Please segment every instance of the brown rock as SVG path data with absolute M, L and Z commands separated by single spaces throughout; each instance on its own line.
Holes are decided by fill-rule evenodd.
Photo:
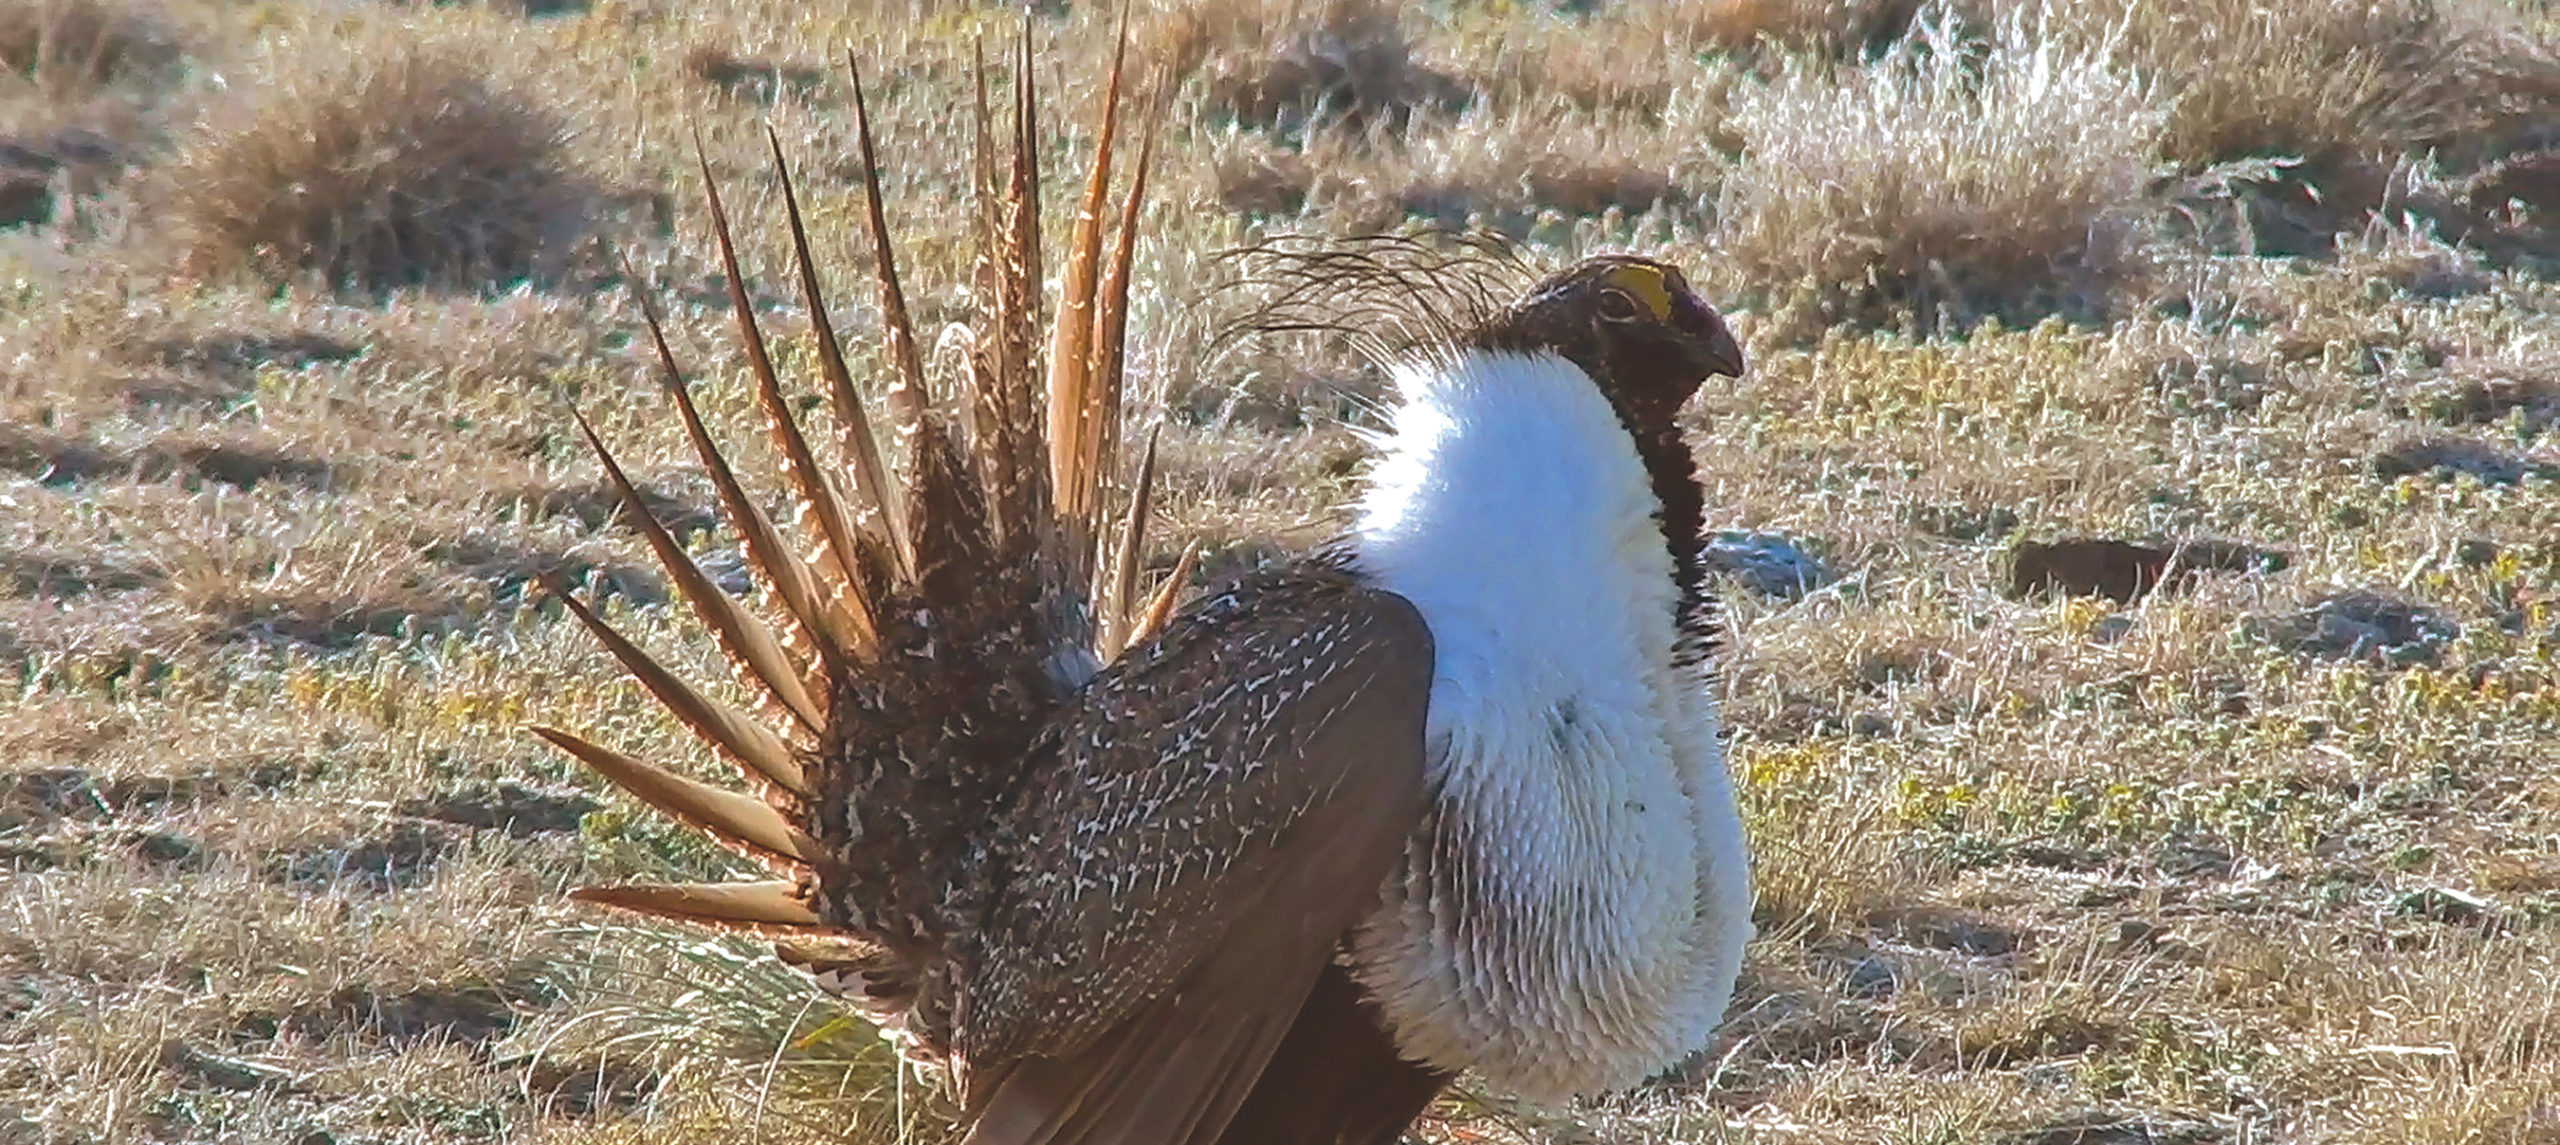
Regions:
M 0 228 L 39 224 L 50 218 L 54 210 L 50 176 L 44 173 L 23 168 L 0 167 Z
M 2212 539 L 2192 540 L 2176 546 L 2142 544 L 2107 538 L 2068 538 L 2045 542 L 2021 542 L 2014 548 L 2010 569 L 2010 595 L 2020 598 L 2055 592 L 2103 597 L 2127 603 L 2165 582 L 2176 588 L 2190 578 L 2180 575 L 2206 571 L 2248 572 L 2280 570 L 2287 562 L 2283 553 L 2237 542 Z
M 2475 210 L 2486 212 L 2500 211 L 2512 202 L 2538 214 L 2560 215 L 2560 148 L 2513 155 L 2489 166 L 2470 179 L 2461 196 Z

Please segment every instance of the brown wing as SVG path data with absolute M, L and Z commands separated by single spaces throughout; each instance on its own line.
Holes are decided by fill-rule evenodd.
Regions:
M 1325 967 L 1292 1026 L 1216 1145 L 1394 1145 L 1456 1075 L 1401 1057 L 1378 1009 L 1340 962 Z
M 1301 567 L 1211 598 L 1175 624 L 1154 647 L 1097 678 L 1058 743 L 1066 757 L 1018 804 L 986 935 L 956 1016 L 967 1073 L 962 1100 L 981 1110 L 971 1140 L 982 1145 L 1213 1141 L 1259 1077 L 1347 928 L 1368 910 L 1423 811 L 1425 718 L 1432 662 L 1430 636 L 1412 606 L 1331 569 Z

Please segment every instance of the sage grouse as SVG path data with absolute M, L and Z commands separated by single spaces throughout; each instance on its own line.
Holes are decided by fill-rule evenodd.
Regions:
M 1700 487 L 1673 416 L 1707 378 L 1743 369 L 1734 337 L 1673 267 L 1636 257 L 1590 258 L 1394 369 L 1400 399 L 1344 540 L 1179 604 L 1182 569 L 1147 601 L 1136 591 L 1153 456 L 1121 465 L 1122 339 L 1148 147 L 1116 208 L 1110 198 L 1116 71 L 1047 333 L 1042 334 L 1036 110 L 1025 50 L 1006 161 L 992 157 L 984 71 L 978 101 L 982 312 L 950 398 L 931 401 L 882 218 L 872 141 L 855 91 L 895 451 L 881 449 L 836 339 L 783 171 L 798 272 L 836 431 L 831 464 L 795 420 L 745 296 L 716 187 L 710 201 L 741 336 L 808 551 L 787 540 L 716 448 L 660 335 L 656 351 L 677 412 L 761 583 L 762 610 L 725 596 L 655 520 L 609 455 L 602 463 L 682 594 L 766 710 L 753 715 L 706 696 L 571 600 L 568 607 L 683 724 L 738 766 L 753 794 L 710 787 L 561 729 L 536 732 L 652 806 L 771 868 L 772 882 L 581 889 L 582 900 L 760 934 L 945 1074 L 975 1143 L 1391 1142 L 1460 1071 L 1536 1100 L 1629 1086 L 1696 1052 L 1718 1024 L 1750 926 L 1745 854 L 1707 686 Z

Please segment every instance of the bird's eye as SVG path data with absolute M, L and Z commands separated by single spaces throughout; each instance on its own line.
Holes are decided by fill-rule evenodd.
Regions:
M 1637 300 L 1628 292 L 1615 288 L 1606 288 L 1600 292 L 1597 303 L 1597 312 L 1603 320 L 1615 323 L 1624 323 L 1636 321 L 1642 310 Z

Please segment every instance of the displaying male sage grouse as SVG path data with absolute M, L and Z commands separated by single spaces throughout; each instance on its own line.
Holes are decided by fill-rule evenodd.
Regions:
M 811 554 L 796 551 L 721 457 L 658 337 L 667 388 L 762 585 L 762 611 L 725 596 L 654 520 L 609 456 L 603 462 L 677 586 L 766 708 L 759 717 L 715 702 L 572 602 L 573 611 L 682 723 L 739 766 L 753 795 L 706 786 L 559 729 L 537 732 L 641 799 L 774 870 L 773 882 L 582 889 L 583 900 L 761 934 L 946 1074 L 976 1143 L 1391 1142 L 1460 1071 L 1534 1099 L 1633 1085 L 1701 1048 L 1721 1017 L 1750 926 L 1745 854 L 1707 685 L 1700 489 L 1673 416 L 1707 378 L 1743 369 L 1735 339 L 1671 266 L 1631 256 L 1584 260 L 1394 369 L 1400 400 L 1343 541 L 1177 604 L 1186 569 L 1144 603 L 1135 591 L 1153 451 L 1118 495 L 1122 331 L 1147 155 L 1142 149 L 1105 259 L 1116 71 L 1050 328 L 1042 335 L 1036 119 L 1025 52 L 1007 175 L 992 156 L 980 81 L 981 316 L 952 397 L 931 401 L 885 234 L 868 125 L 861 128 L 897 466 L 884 459 L 827 319 L 795 204 L 789 222 L 836 431 L 831 465 L 795 421 L 747 304 L 715 189 L 711 205 L 748 360 Z

